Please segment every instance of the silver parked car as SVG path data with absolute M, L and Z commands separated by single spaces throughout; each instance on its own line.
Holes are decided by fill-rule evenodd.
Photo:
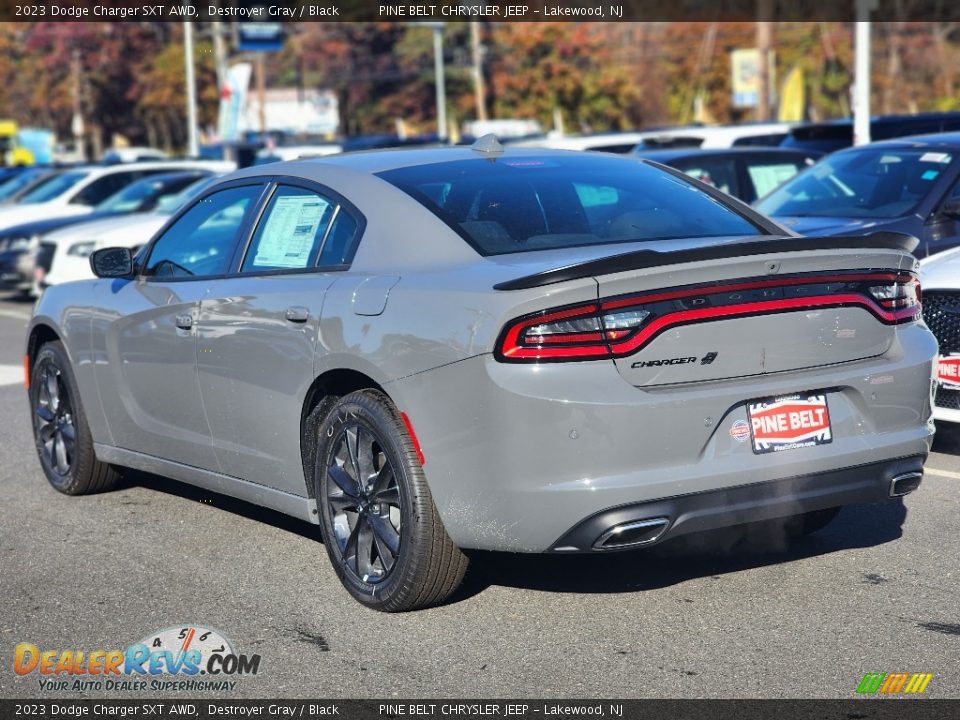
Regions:
M 463 580 L 469 548 L 541 553 L 606 552 L 642 546 L 694 531 L 778 518 L 793 536 L 829 523 L 841 505 L 900 496 L 918 487 L 933 432 L 930 397 L 936 342 L 921 321 L 913 237 L 889 233 L 860 238 L 798 238 L 732 198 L 675 170 L 621 157 L 532 149 L 505 150 L 483 139 L 473 147 L 363 153 L 251 167 L 225 177 L 180 210 L 134 258 L 128 248 L 100 248 L 90 259 L 98 279 L 51 286 L 37 304 L 28 335 L 29 394 L 39 459 L 53 487 L 69 495 L 105 490 L 121 467 L 138 468 L 241 498 L 319 524 L 335 571 L 356 599 L 379 610 L 406 610 L 442 602 Z

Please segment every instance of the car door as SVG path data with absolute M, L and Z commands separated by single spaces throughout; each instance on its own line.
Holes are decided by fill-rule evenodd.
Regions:
M 135 280 L 99 281 L 96 285 L 98 307 L 93 320 L 93 342 L 99 347 L 97 369 L 98 384 L 114 446 L 210 470 L 218 469 L 199 392 L 196 365 L 196 327 L 202 298 L 216 278 L 228 272 L 237 247 L 263 191 L 262 182 L 219 189 L 203 196 L 174 219 L 150 245 Z
M 345 229 L 357 231 L 359 214 L 340 197 L 319 186 L 281 179 L 274 187 L 246 248 L 237 258 L 237 273 L 212 285 L 210 294 L 201 302 L 198 343 L 198 368 L 200 389 L 217 456 L 223 473 L 302 496 L 306 494 L 301 457 L 301 411 L 306 394 L 314 378 L 313 367 L 319 322 L 325 292 L 349 260 L 335 250 Z

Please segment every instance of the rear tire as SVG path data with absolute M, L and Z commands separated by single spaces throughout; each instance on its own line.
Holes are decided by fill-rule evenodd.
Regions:
M 325 545 L 334 569 L 345 588 L 359 602 L 377 611 L 402 612 L 431 606 L 445 601 L 462 582 L 469 561 L 448 537 L 432 499 L 415 447 L 397 410 L 384 394 L 375 390 L 359 390 L 322 409 L 324 416 L 318 424 L 313 480 Z
M 40 347 L 31 370 L 29 396 L 36 447 L 41 466 L 49 482 L 57 491 L 69 495 L 79 495 L 107 491 L 116 485 L 119 475 L 113 467 L 96 459 L 92 437 L 85 417 L 73 371 L 61 342 L 50 342 Z

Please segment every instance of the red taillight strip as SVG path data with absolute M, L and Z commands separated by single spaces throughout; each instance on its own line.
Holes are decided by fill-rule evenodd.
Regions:
M 748 303 L 728 306 L 680 311 L 657 318 L 623 343 L 610 343 L 611 357 L 620 357 L 634 352 L 665 330 L 679 326 L 714 320 L 810 309 L 859 306 L 863 307 L 885 322 L 895 323 L 916 315 L 918 311 L 913 308 L 892 312 L 881 307 L 874 301 L 860 294 L 851 293 L 834 296 L 818 296 Z
M 511 326 L 498 346 L 504 348 L 520 347 L 519 338 L 521 333 L 534 326 L 545 323 L 569 318 L 594 315 L 600 307 L 595 302 L 570 309 L 538 315 L 520 323 L 516 323 Z M 601 350 L 605 350 L 606 346 L 602 346 Z
M 647 303 L 728 292 L 776 287 L 792 287 L 802 285 L 811 285 L 835 282 L 859 282 L 878 280 L 907 283 L 914 279 L 914 276 L 892 273 L 868 273 L 860 274 L 817 276 L 763 280 L 711 287 L 702 287 L 688 288 L 660 293 L 632 295 L 624 298 L 616 298 L 602 302 L 603 309 L 608 310 Z
M 580 359 L 604 359 L 620 357 L 634 353 L 666 329 L 688 324 L 746 316 L 831 307 L 863 307 L 883 322 L 892 324 L 915 318 L 920 312 L 919 304 L 899 309 L 889 307 L 860 292 L 753 301 L 722 306 L 673 311 L 655 319 L 620 342 L 610 333 L 606 334 L 607 343 L 597 342 L 597 334 L 568 334 L 548 340 L 545 336 L 538 346 L 520 344 L 520 338 L 530 327 L 561 319 L 602 314 L 607 311 L 627 307 L 636 307 L 660 301 L 770 287 L 790 287 L 838 282 L 857 282 L 882 281 L 900 284 L 917 283 L 916 276 L 897 272 L 816 275 L 743 282 L 711 287 L 701 286 L 611 299 L 518 319 L 508 325 L 497 346 L 497 358 L 506 361 L 539 361 Z M 558 346 L 562 343 L 588 342 L 592 344 Z

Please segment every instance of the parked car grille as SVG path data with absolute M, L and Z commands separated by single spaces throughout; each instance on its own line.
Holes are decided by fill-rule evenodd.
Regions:
M 938 386 L 936 392 L 934 400 L 934 404 L 938 407 L 946 409 L 960 410 L 960 391 L 954 390 L 949 390 L 942 387 Z
M 940 292 L 925 292 L 922 299 L 924 320 L 937 339 L 940 347 L 940 354 L 960 353 L 960 293 Z M 946 389 L 938 385 L 934 401 L 936 406 L 947 409 L 960 410 L 960 390 Z
M 41 269 L 46 273 L 50 271 L 56 248 L 56 244 L 42 241 L 39 245 L 35 255 L 35 266 Z
M 924 292 L 922 297 L 923 315 L 924 320 L 937 339 L 940 346 L 941 354 L 960 352 L 960 293 L 930 292 Z

